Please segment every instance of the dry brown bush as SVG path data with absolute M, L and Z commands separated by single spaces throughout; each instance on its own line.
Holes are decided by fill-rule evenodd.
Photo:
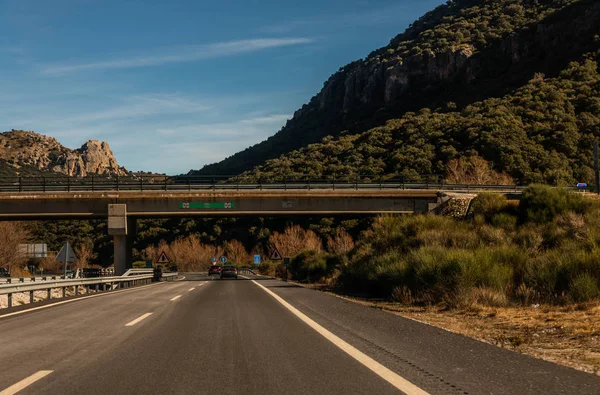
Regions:
M 74 252 L 78 258 L 78 261 L 74 265 L 74 269 L 83 268 L 88 268 L 90 260 L 94 259 L 97 256 L 94 252 L 93 245 L 91 241 L 86 243 L 85 242 L 74 248 Z
M 272 248 L 276 248 L 284 257 L 293 257 L 305 250 L 312 250 L 320 252 L 322 249 L 322 240 L 311 230 L 306 231 L 302 227 L 295 225 L 285 229 L 284 233 L 275 232 L 269 239 L 269 244 Z
M 461 158 L 450 160 L 447 165 L 447 173 L 446 182 L 452 184 L 501 185 L 514 185 L 514 181 L 507 173 L 499 173 L 494 170 L 491 163 L 478 156 L 472 156 L 467 158 Z
M 179 271 L 204 271 L 208 269 L 211 264 L 211 258 L 220 256 L 224 254 L 224 247 L 203 244 L 197 235 L 191 236 L 173 241 L 170 245 L 163 240 L 156 246 L 152 246 L 148 247 L 141 252 L 141 257 L 146 260 L 151 260 L 155 263 L 163 251 L 166 253 L 171 263 L 177 264 Z
M 340 228 L 337 228 L 335 232 L 333 237 L 328 237 L 327 244 L 328 251 L 335 254 L 344 254 L 350 251 L 354 248 L 354 242 L 351 236 L 347 232 Z
M 242 243 L 236 240 L 232 240 L 224 243 L 224 250 L 226 255 L 231 262 L 239 265 L 245 265 L 251 263 L 250 256 Z
M 23 227 L 21 223 L 15 222 L 0 222 L 0 265 L 7 267 L 11 275 L 19 275 L 16 273 L 21 271 L 25 265 L 27 260 L 26 257 L 19 253 L 19 244 L 25 244 L 29 242 L 31 237 L 28 231 Z

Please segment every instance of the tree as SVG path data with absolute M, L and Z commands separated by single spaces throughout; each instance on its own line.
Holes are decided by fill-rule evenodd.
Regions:
M 8 268 L 9 272 L 13 275 L 19 275 L 26 263 L 27 259 L 19 250 L 19 245 L 28 243 L 30 240 L 30 235 L 20 223 L 16 222 L 0 222 L 0 264 Z
M 340 228 L 338 228 L 335 233 L 333 238 L 329 236 L 327 242 L 328 251 L 334 254 L 344 254 L 350 251 L 354 248 L 354 243 L 352 238 L 347 232 Z

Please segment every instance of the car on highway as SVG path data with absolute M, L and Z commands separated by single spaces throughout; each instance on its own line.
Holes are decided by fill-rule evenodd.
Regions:
M 232 265 L 226 265 L 222 267 L 221 276 L 221 278 L 233 278 L 237 279 L 238 277 L 238 271 L 236 267 Z
M 0 267 L 0 278 L 5 277 L 9 277 L 10 274 L 9 273 L 8 269 L 3 267 Z
M 208 274 L 209 276 L 214 275 L 221 275 L 222 269 L 220 265 L 211 265 L 208 271 Z

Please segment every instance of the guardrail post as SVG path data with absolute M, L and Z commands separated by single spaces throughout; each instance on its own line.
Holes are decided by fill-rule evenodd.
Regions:
M 29 291 L 30 300 L 30 304 L 33 304 L 34 302 L 34 291 Z
M 311 189 L 310 178 L 308 178 L 307 181 L 307 185 L 309 192 Z
M 20 279 L 19 277 L 19 282 L 24 283 L 24 279 L 22 276 Z
M 47 300 L 51 300 L 52 297 L 51 292 L 52 290 L 49 288 L 47 291 Z
M 66 287 L 62 287 L 62 297 L 65 298 L 66 296 Z
M 71 189 L 70 186 L 70 179 L 71 179 L 69 175 L 67 178 L 67 190 L 69 193 Z
M 46 192 L 46 177 L 42 177 L 43 179 L 43 192 Z
M 95 186 L 94 181 L 94 175 L 92 175 L 91 178 L 91 188 L 93 192 L 94 190 L 94 184 Z
M 95 289 L 96 292 L 100 291 L 99 290 L 99 284 L 96 284 Z
M 117 175 L 116 178 L 116 190 L 119 191 L 119 175 Z
M 187 179 L 188 191 L 191 191 L 191 185 L 190 176 L 188 176 Z
M 22 177 L 19 177 L 19 192 L 22 192 L 23 190 Z
M 75 296 L 78 296 L 79 294 L 79 290 L 77 284 L 75 287 L 74 285 L 74 290 Z
M 334 173 L 333 178 L 332 185 L 332 189 L 335 190 L 335 185 L 336 177 Z
M 166 191 L 168 190 L 167 183 L 167 178 L 165 175 L 164 180 L 164 190 Z
M 12 306 L 12 293 L 9 293 L 8 296 L 8 308 L 11 308 Z

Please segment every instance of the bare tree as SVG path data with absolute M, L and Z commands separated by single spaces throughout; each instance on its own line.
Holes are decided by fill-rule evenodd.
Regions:
M 352 238 L 346 231 L 341 228 L 338 228 L 335 233 L 333 238 L 329 237 L 327 241 L 327 245 L 329 252 L 336 254 L 342 254 L 346 253 L 350 251 L 354 248 L 354 243 Z
M 309 250 L 322 251 L 322 240 L 311 230 L 306 231 L 297 225 L 291 227 L 286 228 L 283 234 L 276 232 L 269 238 L 269 243 L 272 248 L 276 248 L 284 256 L 292 257 L 304 250 Z
M 224 244 L 224 249 L 226 254 L 231 260 L 237 264 L 245 264 L 250 263 L 250 257 L 247 251 L 242 243 L 236 240 L 229 241 Z
M 5 266 L 14 275 L 20 275 L 28 259 L 19 250 L 19 245 L 28 243 L 31 237 L 28 231 L 23 227 L 21 223 L 15 222 L 0 222 L 0 266 Z
M 482 185 L 491 184 L 514 185 L 514 181 L 507 173 L 500 173 L 494 170 L 492 164 L 479 156 L 473 156 L 466 158 L 461 158 L 450 160 L 447 164 L 446 168 L 447 172 L 446 182 L 460 184 L 475 184 Z
M 75 268 L 85 268 L 89 267 L 89 262 L 97 256 L 93 249 L 93 244 L 91 240 L 87 240 L 75 248 L 74 251 L 79 260 L 75 264 Z

